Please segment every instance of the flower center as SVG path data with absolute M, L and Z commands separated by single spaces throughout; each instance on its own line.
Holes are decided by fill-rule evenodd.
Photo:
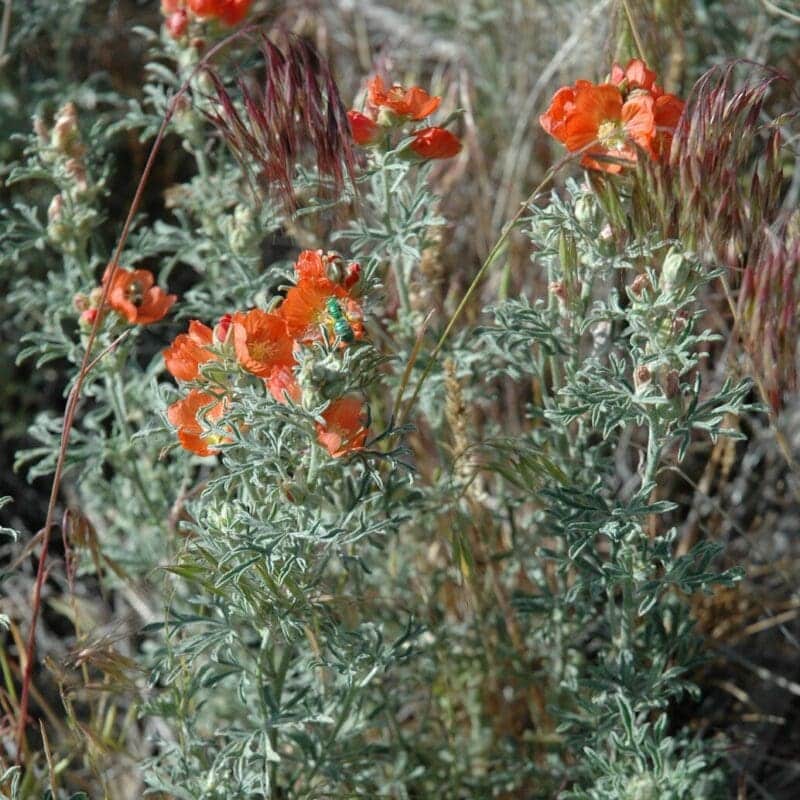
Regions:
M 621 120 L 605 120 L 599 125 L 597 138 L 600 144 L 605 148 L 610 150 L 623 148 L 625 143 L 625 134 L 624 127 Z
M 130 283 L 125 292 L 126 299 L 136 307 L 141 307 L 144 297 L 144 288 L 139 281 L 134 280 Z
M 258 341 L 249 345 L 248 349 L 252 358 L 257 361 L 261 362 L 265 362 L 269 360 L 275 351 L 275 345 L 271 342 Z

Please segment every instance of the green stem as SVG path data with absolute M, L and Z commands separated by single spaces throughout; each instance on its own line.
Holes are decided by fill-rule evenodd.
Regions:
M 434 365 L 437 357 L 450 335 L 458 319 L 463 312 L 484 275 L 493 264 L 503 249 L 510 234 L 532 201 L 563 165 L 572 158 L 572 154 L 566 158 L 561 160 L 551 167 L 537 187 L 531 192 L 515 214 L 505 225 L 500 236 L 494 245 L 466 291 L 459 304 L 451 316 L 445 329 L 433 350 L 427 364 L 420 377 L 409 400 L 399 412 L 397 425 L 400 425 L 416 402 L 420 392 Z
M 117 372 L 112 376 L 106 373 L 105 382 L 107 391 L 118 427 L 125 440 L 126 446 L 130 444 L 132 432 L 128 423 L 124 391 L 119 373 Z M 129 477 L 137 489 L 154 522 L 158 524 L 163 519 L 163 514 L 149 495 L 143 478 L 139 469 L 138 460 L 134 458 L 123 458 L 118 465 L 121 469 L 121 472 Z

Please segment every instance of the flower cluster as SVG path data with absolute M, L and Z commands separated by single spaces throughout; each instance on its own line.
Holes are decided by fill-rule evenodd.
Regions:
M 170 423 L 177 428 L 179 441 L 183 447 L 204 457 L 216 453 L 216 446 L 227 440 L 216 425 L 224 414 L 228 401 L 218 390 L 230 376 L 227 366 L 213 374 L 215 389 L 211 391 L 210 370 L 203 366 L 215 362 L 222 364 L 235 363 L 237 369 L 260 380 L 275 402 L 303 404 L 303 392 L 296 370 L 301 348 L 323 341 L 326 345 L 345 347 L 364 336 L 361 307 L 351 293 L 360 277 L 360 267 L 356 262 L 346 265 L 338 254 L 319 251 L 303 251 L 295 264 L 296 281 L 274 311 L 257 308 L 225 315 L 213 329 L 198 321 L 191 321 L 187 333 L 180 334 L 163 353 L 167 370 L 180 382 L 193 385 L 187 396 L 171 405 L 167 413 Z M 332 399 L 317 425 L 318 440 L 334 458 L 363 447 L 367 436 L 362 401 L 353 395 Z
M 94 289 L 88 296 L 78 295 L 75 299 L 75 305 L 81 313 L 80 321 L 83 326 L 90 327 L 105 308 L 101 308 L 101 300 L 108 285 L 106 305 L 131 324 L 145 325 L 161 321 L 177 299 L 176 295 L 167 293 L 155 284 L 154 275 L 148 270 L 141 269 L 133 270 L 120 266 L 113 270 L 109 264 L 104 273 L 101 286 Z
M 540 123 L 546 132 L 564 144 L 570 152 L 583 151 L 581 164 L 586 167 L 612 173 L 620 173 L 624 165 L 636 163 L 638 151 L 642 150 L 655 159 L 664 158 L 669 152 L 673 133 L 685 105 L 679 98 L 662 90 L 656 83 L 656 75 L 639 59 L 632 59 L 624 69 L 619 65 L 614 65 L 608 82 L 599 85 L 580 79 L 571 87 L 563 87 L 556 92 L 546 112 L 540 116 Z
M 421 88 L 416 86 L 406 89 L 397 84 L 387 89 L 380 76 L 374 76 L 368 85 L 366 114 L 355 110 L 347 112 L 355 143 L 364 146 L 377 146 L 388 143 L 391 132 L 401 129 L 408 124 L 420 122 L 437 110 L 441 102 L 441 97 L 431 96 Z M 440 127 L 430 126 L 413 128 L 409 133 L 412 138 L 407 148 L 422 159 L 442 159 L 458 155 L 462 146 L 458 138 L 448 130 Z
M 201 20 L 217 20 L 230 27 L 241 22 L 248 13 L 252 0 L 161 0 L 161 7 L 162 13 L 166 18 L 166 27 L 172 37 L 178 39 L 186 33 L 190 19 L 190 14 Z

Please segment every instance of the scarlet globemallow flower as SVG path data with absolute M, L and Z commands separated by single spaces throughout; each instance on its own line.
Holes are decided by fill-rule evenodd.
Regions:
M 437 127 L 429 127 L 416 132 L 410 146 L 411 150 L 421 157 L 427 159 L 443 159 L 452 157 L 458 154 L 462 147 L 460 140 L 448 130 Z
M 317 423 L 317 433 L 318 441 L 327 449 L 331 456 L 338 457 L 345 455 L 350 452 L 363 448 L 367 437 L 367 430 L 363 403 L 358 397 L 348 396 L 333 401 L 322 414 L 324 423 Z
M 673 95 L 664 93 L 655 81 L 656 75 L 639 59 L 632 59 L 625 68 L 615 64 L 612 70 L 610 83 L 596 85 L 584 80 L 577 81 L 574 86 L 560 88 L 554 96 L 548 109 L 540 118 L 541 125 L 549 134 L 563 143 L 569 151 L 586 150 L 581 162 L 584 166 L 612 173 L 621 172 L 623 164 L 598 160 L 597 156 L 607 156 L 632 163 L 637 159 L 637 146 L 657 158 L 664 156 L 669 150 L 673 132 L 683 108 L 683 102 Z
M 149 270 L 130 270 L 119 266 L 111 279 L 111 265 L 104 272 L 103 285 L 112 279 L 107 301 L 109 306 L 123 316 L 129 323 L 144 325 L 159 321 L 163 318 L 177 299 L 176 295 L 166 293 L 159 287 L 154 285 L 156 279 Z
M 610 82 L 619 87 L 624 92 L 640 89 L 649 92 L 656 98 L 664 93 L 661 88 L 655 83 L 656 73 L 648 68 L 641 59 L 636 58 L 630 60 L 624 70 L 620 65 L 615 63 L 612 67 Z
M 656 157 L 661 157 L 669 154 L 674 132 L 683 111 L 685 103 L 674 95 L 670 94 L 663 94 L 654 99 L 654 116 L 656 128 L 656 134 L 653 144 L 653 152 Z
M 305 344 L 320 339 L 320 328 L 324 327 L 334 333 L 338 317 L 343 320 L 349 328 L 354 339 L 362 338 L 364 333 L 360 306 L 346 291 L 341 285 L 332 282 L 326 277 L 317 279 L 313 278 L 301 278 L 296 285 L 289 290 L 278 312 L 285 320 L 291 335 Z M 332 305 L 331 301 L 335 301 L 336 316 L 331 312 Z
M 342 259 L 337 253 L 318 250 L 307 250 L 300 254 L 294 267 L 298 278 L 297 284 L 289 290 L 278 312 L 286 321 L 291 336 L 302 342 L 308 343 L 320 339 L 320 327 L 327 327 L 333 335 L 344 329 L 352 333 L 352 338 L 361 338 L 364 334 L 360 304 L 349 295 L 347 290 L 357 282 L 360 276 L 360 264 L 351 264 L 344 269 Z
M 296 403 L 300 402 L 302 395 L 301 389 L 293 370 L 289 367 L 277 367 L 271 372 L 269 377 L 265 379 L 265 384 L 270 393 L 275 400 L 280 403 L 286 403 L 287 397 Z
M 213 360 L 217 357 L 208 349 L 213 341 L 213 332 L 209 327 L 198 321 L 194 320 L 189 323 L 188 333 L 178 335 L 167 349 L 163 351 L 166 368 L 177 380 L 190 381 L 198 377 L 200 364 Z
M 387 109 L 400 117 L 410 120 L 418 121 L 423 119 L 437 110 L 441 102 L 441 97 L 431 96 L 420 87 L 414 86 L 407 90 L 399 84 L 395 84 L 387 90 L 380 76 L 376 76 L 368 83 L 368 104 L 376 109 Z
M 337 252 L 319 250 L 306 250 L 301 252 L 294 266 L 295 273 L 299 281 L 327 281 L 341 286 L 345 289 L 349 289 L 357 283 L 360 277 L 361 267 L 359 263 L 353 261 L 345 266 L 344 260 Z
M 619 88 L 611 84 L 594 85 L 585 81 L 578 81 L 574 87 L 559 90 L 540 121 L 545 130 L 558 139 L 572 152 L 589 147 L 580 162 L 585 166 L 612 173 L 621 172 L 622 164 L 597 160 L 594 156 L 609 156 L 633 163 L 636 159 L 635 143 L 645 149 L 650 149 L 655 133 L 655 122 L 652 96 L 645 93 L 635 93 L 625 102 Z
M 368 116 L 356 110 L 349 110 L 347 115 L 354 141 L 361 146 L 368 146 L 377 142 L 381 136 L 381 129 L 375 121 Z
M 289 334 L 286 322 L 280 315 L 257 309 L 253 309 L 245 313 L 238 312 L 232 316 L 231 325 L 235 352 L 237 360 L 244 369 L 264 379 L 269 379 L 273 371 L 279 368 L 291 368 L 295 362 L 293 354 L 293 341 Z
M 252 0 L 188 0 L 188 6 L 194 14 L 202 18 L 215 18 L 230 26 L 238 24 L 248 13 Z
M 221 418 L 225 409 L 225 403 L 208 393 L 194 389 L 184 398 L 170 405 L 167 411 L 167 418 L 172 425 L 177 428 L 177 436 L 180 443 L 184 448 L 201 456 L 209 456 L 219 451 L 214 446 L 231 440 L 226 437 L 212 433 L 202 424 L 201 419 L 213 423 Z

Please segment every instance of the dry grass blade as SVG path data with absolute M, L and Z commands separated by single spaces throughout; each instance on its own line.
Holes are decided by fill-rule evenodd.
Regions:
M 738 333 L 750 361 L 750 368 L 764 398 L 776 412 L 783 394 L 797 384 L 797 316 L 796 301 L 800 276 L 800 238 L 793 231 L 781 203 L 789 183 L 783 169 L 784 147 L 781 128 L 797 116 L 797 110 L 773 118 L 766 109 L 772 90 L 789 79 L 774 70 L 748 62 L 736 61 L 709 70 L 697 81 L 675 132 L 669 159 L 664 164 L 640 159 L 634 205 L 640 215 L 635 222 L 639 230 L 659 228 L 664 238 L 679 238 L 711 264 L 727 266 L 728 299 Z M 746 76 L 740 80 L 738 68 L 746 68 Z
M 353 181 L 355 165 L 352 137 L 344 105 L 329 66 L 310 43 L 298 37 L 288 37 L 284 52 L 264 36 L 261 43 L 264 73 L 257 86 L 254 78 L 242 76 L 238 82 L 240 101 L 238 105 L 220 77 L 210 66 L 207 71 L 216 91 L 216 110 L 206 112 L 206 117 L 218 129 L 245 172 L 254 181 L 293 208 L 297 205 L 293 182 L 296 166 L 307 152 L 313 153 L 318 174 L 332 178 L 335 192 L 341 192 L 347 180 Z M 257 170 L 251 176 L 253 163 Z

